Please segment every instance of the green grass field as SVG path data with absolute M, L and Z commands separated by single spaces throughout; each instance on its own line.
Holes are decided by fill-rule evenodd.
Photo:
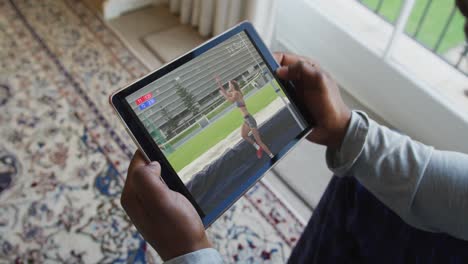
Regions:
M 418 40 L 430 49 L 434 48 L 455 3 L 455 0 L 434 0 L 426 16 L 425 20 L 417 37 Z M 437 53 L 442 54 L 462 43 L 465 39 L 463 29 L 464 19 L 460 12 L 457 10 L 456 14 L 452 21 L 444 38 L 437 52 Z M 391 22 L 394 23 L 399 13 L 403 0 L 384 0 L 381 8 L 379 14 Z M 405 31 L 412 36 L 416 30 L 420 19 L 423 13 L 427 0 L 416 0 L 415 6 L 410 17 Z M 378 4 L 379 0 L 363 0 L 362 2 L 371 9 L 375 10 Z
M 184 131 L 180 133 L 170 140 L 168 142 L 169 144 L 174 145 L 178 143 L 179 141 L 183 139 L 190 134 L 201 127 L 200 126 L 197 122 L 190 127 Z
M 197 158 L 226 137 L 233 131 L 241 126 L 244 121 L 243 117 L 238 109 L 233 109 L 224 116 L 217 120 L 204 130 L 186 142 L 169 155 L 168 158 L 175 170 L 178 171 Z M 255 94 L 246 99 L 246 103 L 249 111 L 252 115 L 263 109 L 278 97 L 270 83 Z
M 231 105 L 233 104 L 227 101 L 225 102 L 224 102 L 214 110 L 207 114 L 206 117 L 210 120 L 217 116 L 217 115 L 223 111 Z

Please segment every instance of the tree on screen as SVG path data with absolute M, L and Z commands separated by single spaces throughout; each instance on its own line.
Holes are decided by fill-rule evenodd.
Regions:
M 161 113 L 165 120 L 167 125 L 165 126 L 167 127 L 166 131 L 167 139 L 170 139 L 175 136 L 177 127 L 178 127 L 178 122 L 171 114 L 167 109 L 166 107 L 161 107 Z
M 175 87 L 177 95 L 181 98 L 187 110 L 193 114 L 193 116 L 197 116 L 200 112 L 198 104 L 195 98 L 191 92 L 185 87 L 176 79 L 175 82 Z

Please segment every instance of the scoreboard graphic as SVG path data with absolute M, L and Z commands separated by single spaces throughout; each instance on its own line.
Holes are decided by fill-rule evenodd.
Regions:
M 156 99 L 154 98 L 152 93 L 150 92 L 140 97 L 136 100 L 135 101 L 136 105 L 138 106 L 140 110 L 143 110 L 149 107 L 155 103 L 156 101 Z

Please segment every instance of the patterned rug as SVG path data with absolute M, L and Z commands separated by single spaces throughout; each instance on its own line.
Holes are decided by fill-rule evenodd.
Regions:
M 158 256 L 142 239 L 130 223 L 118 202 L 129 159 L 136 148 L 109 107 L 108 98 L 109 93 L 149 71 L 122 43 L 105 24 L 80 1 L 68 0 L 23 0 L 13 1 L 1 0 L 0 5 L 0 251 L 0 262 L 13 263 L 128 263 L 160 263 Z M 265 184 L 260 182 L 216 222 L 209 230 L 209 237 L 228 263 L 284 263 L 303 227 L 300 222 Z

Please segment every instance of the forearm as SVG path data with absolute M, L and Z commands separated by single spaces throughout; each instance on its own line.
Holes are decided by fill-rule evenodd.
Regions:
M 216 80 L 216 84 L 218 88 L 220 91 L 225 93 L 226 92 L 223 86 L 223 84 L 222 86 L 219 80 Z
M 367 118 L 366 114 L 359 114 L 354 111 L 351 122 L 340 151 L 327 150 L 327 161 L 331 169 L 338 175 L 351 174 L 381 201 L 411 225 L 427 230 L 446 232 L 456 236 L 447 225 L 450 216 L 458 215 L 459 222 L 466 218 L 462 212 L 468 212 L 468 204 L 458 203 L 454 204 L 452 200 L 467 200 L 461 198 L 468 196 L 465 188 L 468 184 L 468 175 L 464 175 L 468 170 L 468 159 L 466 155 L 458 153 L 449 154 L 445 152 L 437 151 L 432 148 L 382 126 Z M 443 218 L 436 222 L 428 221 L 425 216 L 438 214 Z M 448 191 L 448 186 L 443 191 L 437 181 L 441 181 L 455 189 Z M 428 198 L 433 197 L 437 190 L 438 203 L 435 203 Z M 448 156 L 456 155 L 457 159 Z M 450 182 L 456 182 L 457 186 Z
M 424 224 L 434 230 L 444 232 L 461 239 L 468 240 L 468 155 L 454 152 L 434 150 L 433 154 L 420 183 L 412 205 L 412 211 L 417 218 L 424 222 Z
M 335 158 L 329 164 L 336 174 L 341 175 L 346 173 L 354 176 L 370 191 L 389 207 L 399 214 L 402 218 L 407 218 L 413 198 L 423 174 L 432 154 L 432 148 L 426 146 L 420 143 L 412 141 L 409 137 L 394 132 L 383 126 L 379 125 L 364 115 L 354 112 L 348 133 L 346 135 L 340 152 L 334 153 L 328 150 L 329 158 Z M 350 159 L 347 157 L 354 157 Z
M 227 93 L 225 89 L 221 86 L 220 85 L 219 90 L 220 94 L 226 99 L 227 99 L 229 98 Z

